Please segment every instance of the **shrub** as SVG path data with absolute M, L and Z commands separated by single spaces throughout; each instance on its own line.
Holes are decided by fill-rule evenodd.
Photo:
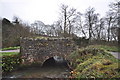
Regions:
M 5 72 L 9 72 L 16 69 L 20 66 L 21 62 L 20 54 L 16 54 L 18 55 L 11 55 L 3 56 L 2 59 L 2 71 Z
M 80 47 L 84 47 L 88 45 L 89 43 L 89 39 L 87 39 L 84 37 L 80 37 L 78 38 L 73 38 L 73 39 L 78 46 Z

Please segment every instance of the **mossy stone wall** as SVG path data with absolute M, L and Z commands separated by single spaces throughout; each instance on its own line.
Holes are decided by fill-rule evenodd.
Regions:
M 53 38 L 41 39 L 25 38 L 23 39 L 21 39 L 21 43 L 20 47 L 21 45 L 20 51 L 22 55 L 22 63 L 25 64 L 39 63 L 41 64 L 46 60 L 51 57 L 56 56 L 60 56 L 66 58 L 68 58 L 68 55 L 76 49 L 76 45 L 75 45 L 73 40 L 72 39 L 58 38 L 60 39 L 56 38 Z

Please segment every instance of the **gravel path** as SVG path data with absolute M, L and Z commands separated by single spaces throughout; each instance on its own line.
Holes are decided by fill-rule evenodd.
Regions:
M 18 50 L 10 50 L 0 51 L 1 52 L 20 52 L 20 49 L 16 49 Z
M 120 52 L 110 52 L 115 58 L 120 59 Z

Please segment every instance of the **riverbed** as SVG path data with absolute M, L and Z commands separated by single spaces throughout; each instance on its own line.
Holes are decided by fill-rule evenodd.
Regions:
M 66 67 L 62 66 L 61 67 L 59 66 L 54 66 L 52 67 L 34 67 L 26 68 L 15 71 L 12 72 L 2 76 L 4 77 L 2 78 L 68 78 L 70 75 L 69 71 L 70 72 Z

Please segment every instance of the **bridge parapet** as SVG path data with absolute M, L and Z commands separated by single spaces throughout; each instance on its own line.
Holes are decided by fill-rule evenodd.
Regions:
M 27 65 L 34 63 L 39 63 L 41 64 L 47 59 L 54 56 L 60 56 L 66 58 L 67 58 L 68 55 L 76 49 L 76 45 L 75 45 L 73 40 L 69 38 L 65 39 L 66 38 L 55 38 L 39 39 L 28 38 L 25 38 L 21 39 L 21 45 L 20 43 L 21 48 L 20 51 L 21 51 L 23 62 L 22 60 L 23 64 L 29 64 Z

